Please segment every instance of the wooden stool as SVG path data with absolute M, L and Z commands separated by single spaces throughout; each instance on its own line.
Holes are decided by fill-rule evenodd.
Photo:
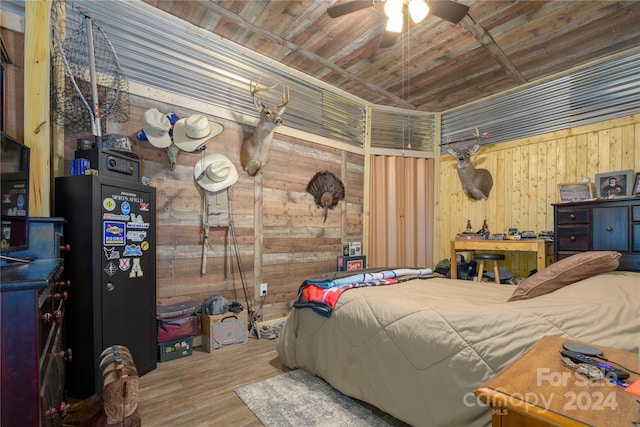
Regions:
M 486 253 L 476 254 L 474 258 L 479 264 L 478 268 L 478 272 L 477 281 L 481 282 L 485 268 L 485 261 L 493 261 L 495 280 L 496 283 L 501 283 L 500 278 L 498 262 L 500 260 L 504 260 L 505 258 L 504 254 Z

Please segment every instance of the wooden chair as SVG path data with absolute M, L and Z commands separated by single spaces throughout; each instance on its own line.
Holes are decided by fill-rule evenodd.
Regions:
M 499 270 L 498 261 L 506 259 L 505 258 L 504 254 L 486 253 L 476 254 L 474 258 L 478 263 L 478 272 L 477 281 L 481 283 L 485 269 L 485 261 L 493 261 L 495 280 L 496 283 L 501 283 Z

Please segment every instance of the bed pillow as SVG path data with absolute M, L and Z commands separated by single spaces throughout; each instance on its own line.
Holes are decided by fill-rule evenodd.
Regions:
M 590 251 L 573 255 L 554 263 L 526 279 L 519 284 L 508 301 L 513 301 L 529 299 L 552 292 L 560 288 L 597 274 L 615 270 L 619 265 L 619 260 L 621 253 L 613 251 Z

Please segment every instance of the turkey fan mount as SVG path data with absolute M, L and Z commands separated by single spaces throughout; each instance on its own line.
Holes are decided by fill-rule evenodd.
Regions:
M 307 186 L 306 191 L 311 194 L 314 198 L 315 203 L 317 207 L 323 208 L 324 212 L 324 218 L 323 223 L 326 222 L 328 211 L 330 209 L 334 209 L 340 200 L 344 199 L 345 195 L 345 189 L 341 180 L 332 173 L 328 171 L 323 171 L 315 174 L 315 175 L 309 182 Z

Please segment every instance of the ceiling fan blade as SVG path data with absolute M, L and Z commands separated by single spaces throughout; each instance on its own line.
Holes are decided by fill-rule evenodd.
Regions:
M 381 39 L 380 38 L 379 48 L 387 48 L 393 46 L 396 42 L 399 33 L 396 33 L 388 31 L 383 31 Z
M 449 0 L 430 0 L 428 3 L 430 9 L 430 13 L 440 18 L 455 24 L 456 24 L 465 17 L 468 12 L 469 8 L 468 6 Z
M 332 18 L 338 17 L 370 7 L 374 5 L 374 1 L 370 0 L 356 0 L 337 5 L 327 8 L 327 14 Z

